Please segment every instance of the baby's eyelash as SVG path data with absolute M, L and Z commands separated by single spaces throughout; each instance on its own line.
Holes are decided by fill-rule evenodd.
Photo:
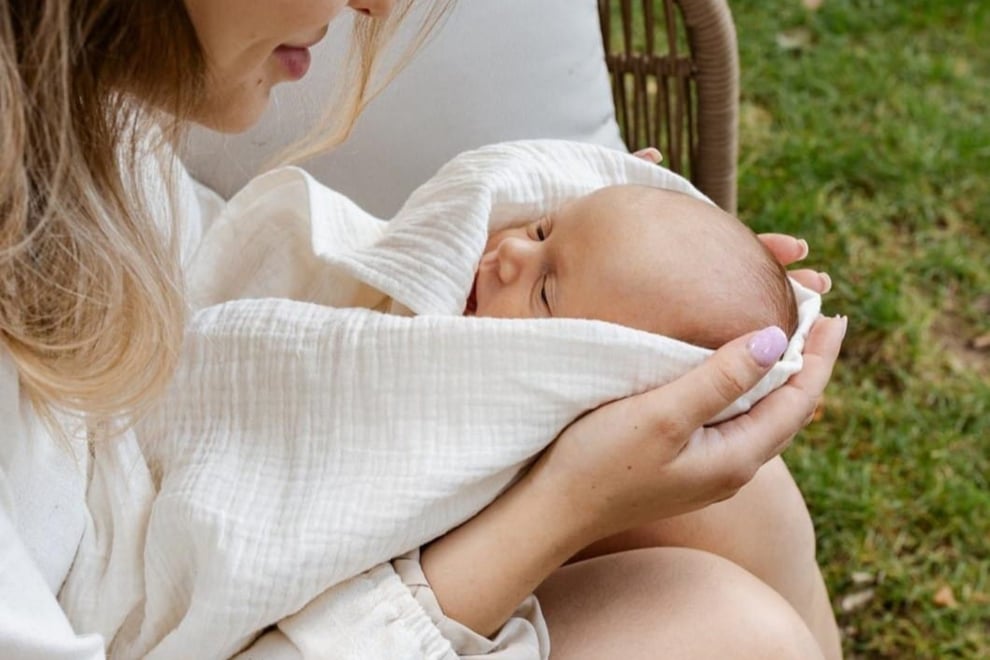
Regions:
M 540 295 L 542 302 L 549 313 L 551 311 L 547 294 L 547 280 L 548 276 L 544 275 L 541 280 Z
M 544 216 L 535 223 L 534 234 L 537 240 L 542 242 L 542 241 L 546 240 L 550 232 L 550 216 Z

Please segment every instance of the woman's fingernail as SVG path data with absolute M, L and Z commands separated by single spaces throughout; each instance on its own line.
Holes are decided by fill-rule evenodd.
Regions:
M 841 315 L 837 317 L 842 323 L 843 337 L 844 337 L 847 331 L 848 327 L 848 317 L 844 315 Z
M 832 286 L 832 281 L 830 277 L 827 273 L 821 272 L 820 271 L 819 276 L 822 284 L 822 288 L 821 293 L 823 294 L 827 293 L 831 290 Z
M 635 156 L 649 160 L 655 164 L 659 164 L 662 160 L 662 154 L 657 148 L 649 147 L 633 152 Z
M 770 326 L 756 333 L 749 341 L 747 346 L 754 360 L 762 367 L 767 367 L 777 362 L 787 348 L 788 338 L 781 328 L 774 326 Z
M 806 240 L 802 239 L 797 240 L 799 246 L 801 250 L 797 259 L 799 261 L 804 259 L 808 256 L 809 252 L 809 246 Z

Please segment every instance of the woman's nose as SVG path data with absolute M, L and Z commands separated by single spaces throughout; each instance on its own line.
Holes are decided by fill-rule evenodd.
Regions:
M 347 5 L 355 10 L 369 15 L 374 18 L 385 18 L 390 14 L 395 5 L 396 0 L 350 0 Z
M 498 267 L 497 271 L 500 281 L 504 284 L 510 284 L 532 268 L 538 266 L 540 259 L 539 254 L 538 243 L 526 238 L 516 237 L 507 237 L 501 241 L 497 248 Z

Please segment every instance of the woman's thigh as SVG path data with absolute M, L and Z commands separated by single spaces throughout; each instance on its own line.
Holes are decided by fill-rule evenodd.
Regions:
M 781 594 L 805 621 L 829 658 L 841 658 L 841 645 L 832 607 L 816 560 L 814 528 L 803 497 L 782 460 L 778 458 L 765 465 L 751 482 L 731 498 L 693 513 L 661 521 L 602 540 L 579 553 L 575 560 L 638 548 L 665 547 L 689 547 L 714 553 L 744 568 Z
M 550 631 L 551 653 L 553 660 L 616 658 L 627 660 L 654 658 L 799 658 L 803 660 L 822 658 L 818 645 L 798 615 L 780 595 L 745 570 L 713 554 L 686 548 L 657 548 L 628 551 L 573 563 L 559 569 L 536 591 Z
M 705 550 L 730 560 L 749 571 L 780 592 L 796 606 L 804 600 L 811 589 L 820 580 L 815 555 L 815 537 L 811 519 L 803 497 L 782 460 L 778 457 L 763 467 L 752 480 L 733 497 L 695 512 L 664 520 L 598 541 L 577 555 L 576 560 L 638 548 L 677 546 Z

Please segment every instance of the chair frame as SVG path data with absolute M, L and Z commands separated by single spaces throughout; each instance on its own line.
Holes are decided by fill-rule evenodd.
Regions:
M 598 0 L 599 12 L 606 62 L 612 79 L 615 108 L 624 141 L 631 151 L 653 145 L 662 151 L 667 166 L 691 179 L 696 186 L 724 210 L 735 214 L 738 147 L 739 90 L 739 64 L 735 29 L 727 2 L 720 0 Z M 613 8 L 618 5 L 620 37 L 613 35 Z M 639 4 L 641 20 L 634 18 L 634 4 Z M 646 45 L 638 48 L 637 41 Z

